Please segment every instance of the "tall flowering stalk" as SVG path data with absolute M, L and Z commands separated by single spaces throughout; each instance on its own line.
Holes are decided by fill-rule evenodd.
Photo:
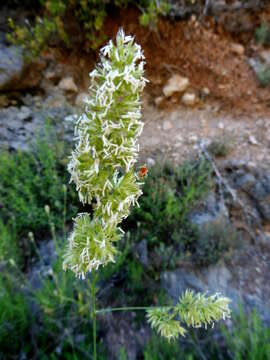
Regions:
M 90 96 L 86 101 L 86 111 L 79 119 L 76 125 L 75 132 L 77 144 L 69 162 L 68 169 L 71 175 L 71 179 L 76 185 L 80 201 L 84 204 L 92 204 L 94 214 L 84 213 L 78 214 L 74 221 L 74 225 L 64 257 L 63 269 L 71 269 L 76 276 L 84 279 L 87 273 L 91 272 L 92 317 L 93 323 L 94 360 L 96 358 L 96 315 L 112 311 L 145 310 L 149 321 L 152 327 L 169 340 L 185 334 L 186 330 L 182 325 L 193 326 L 210 325 L 219 319 L 228 317 L 230 313 L 228 306 L 229 300 L 218 295 L 208 297 L 188 291 L 184 293 L 175 306 L 167 307 L 133 307 L 96 309 L 96 271 L 99 267 L 115 261 L 116 250 L 115 243 L 120 239 L 123 232 L 119 226 L 123 219 L 127 217 L 132 206 L 137 205 L 138 197 L 142 194 L 141 187 L 143 178 L 148 170 L 144 166 L 138 174 L 134 169 L 138 157 L 139 147 L 137 141 L 143 129 L 143 124 L 141 120 L 141 102 L 140 97 L 147 80 L 143 77 L 144 69 L 144 57 L 140 46 L 134 42 L 134 37 L 126 36 L 121 29 L 116 36 L 116 45 L 111 40 L 101 51 L 101 60 L 94 71 L 90 73 L 91 81 Z
M 143 77 L 144 67 L 144 57 L 140 46 L 134 43 L 134 39 L 130 36 L 125 36 L 121 29 L 116 36 L 116 46 L 111 40 L 101 51 L 101 62 L 90 74 L 92 84 L 90 88 L 90 98 L 86 100 L 86 113 L 79 118 L 75 131 L 78 141 L 68 166 L 72 181 L 75 183 L 81 202 L 90 204 L 94 202 L 94 213 L 92 219 L 88 213 L 79 214 L 74 221 L 74 229 L 69 239 L 69 247 L 66 253 L 64 264 L 64 268 L 70 268 L 79 277 L 85 278 L 86 273 L 98 269 L 100 265 L 104 265 L 114 260 L 116 252 L 115 242 L 119 240 L 123 232 L 119 226 L 122 220 L 128 216 L 132 205 L 137 204 L 137 199 L 142 193 L 140 187 L 142 183 L 134 170 L 134 166 L 137 160 L 139 149 L 137 140 L 143 129 L 143 124 L 141 120 L 141 104 L 140 95 L 147 80 Z

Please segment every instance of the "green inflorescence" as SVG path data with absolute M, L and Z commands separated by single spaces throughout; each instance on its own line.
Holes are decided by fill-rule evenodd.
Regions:
M 115 45 L 111 40 L 101 51 L 101 62 L 90 74 L 91 80 L 90 97 L 86 100 L 86 111 L 78 120 L 75 131 L 78 141 L 69 163 L 68 169 L 71 175 L 71 179 L 76 185 L 80 200 L 83 204 L 95 202 L 93 217 L 86 213 L 79 214 L 74 221 L 74 229 L 69 238 L 69 244 L 64 259 L 64 269 L 69 268 L 74 271 L 77 276 L 84 278 L 87 272 L 113 261 L 116 250 L 114 243 L 120 239 L 122 231 L 118 224 L 129 215 L 131 206 L 135 205 L 142 192 L 141 188 L 142 182 L 139 176 L 134 170 L 134 166 L 137 160 L 139 148 L 137 140 L 143 130 L 143 124 L 141 120 L 141 106 L 140 95 L 147 80 L 143 77 L 144 69 L 144 57 L 140 46 L 134 43 L 134 37 L 126 36 L 121 29 L 117 35 Z

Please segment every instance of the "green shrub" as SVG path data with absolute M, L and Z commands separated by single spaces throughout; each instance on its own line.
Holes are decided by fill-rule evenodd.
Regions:
M 256 70 L 256 74 L 257 78 L 261 85 L 266 86 L 270 83 L 270 68 L 266 67 L 262 65 L 261 65 L 257 71 Z
M 270 28 L 269 24 L 265 23 L 263 23 L 256 29 L 255 34 L 255 38 L 257 43 L 263 45 L 269 45 L 270 43 Z
M 232 150 L 234 141 L 233 140 L 232 135 L 226 134 L 224 134 L 224 135 L 217 139 L 215 139 L 208 145 L 207 149 L 213 156 L 218 157 L 226 157 Z
M 16 234 L 14 230 L 13 230 L 11 226 L 4 225 L 4 224 L 1 219 L 0 222 L 0 262 L 6 262 L 11 261 L 18 265 L 20 265 L 21 259 L 21 250 L 18 245 Z
M 9 223 L 18 235 L 18 237 L 25 236 L 31 231 L 35 234 L 35 237 L 40 237 L 45 230 L 48 229 L 48 219 L 44 209 L 44 205 L 49 205 L 52 215 L 52 220 L 57 229 L 62 228 L 63 214 L 65 211 L 65 192 L 63 187 L 68 181 L 68 177 L 63 159 L 64 155 L 64 151 L 60 144 L 50 138 L 49 129 L 43 136 L 38 137 L 33 145 L 32 151 L 15 153 L 3 152 L 0 155 L 0 204 L 1 202 L 0 215 L 5 223 Z M 69 187 L 67 193 L 67 201 L 68 205 L 66 219 L 69 220 L 76 210 L 75 205 L 75 192 Z
M 239 246 L 240 242 L 240 238 L 238 233 L 231 224 L 221 221 L 216 223 L 211 224 L 207 224 L 207 226 L 203 226 L 200 230 L 196 244 L 194 244 L 193 255 L 194 262 L 200 266 L 208 266 L 217 263 L 220 258 L 221 258 L 235 247 Z
M 83 34 L 82 38 L 86 50 L 92 49 L 95 50 L 104 42 L 105 38 L 103 27 L 104 21 L 107 15 L 107 8 L 109 4 L 121 8 L 130 5 L 136 6 L 142 13 L 139 19 L 141 25 L 148 26 L 153 30 L 157 30 L 157 19 L 159 15 L 166 15 L 169 10 L 168 0 L 157 1 L 153 0 L 108 0 L 39 0 L 41 11 L 41 17 L 37 16 L 32 26 L 30 25 L 20 25 L 14 24 L 13 20 L 9 19 L 11 33 L 6 36 L 10 42 L 21 46 L 25 49 L 26 57 L 30 59 L 39 55 L 42 50 L 48 46 L 52 37 L 58 36 L 65 46 L 70 46 L 70 39 L 73 35 L 69 30 L 66 19 L 73 16 L 77 27 L 81 29 Z
M 26 300 L 25 295 L 22 291 L 20 279 L 13 276 L 9 268 L 4 275 L 4 273 L 0 273 L 0 358 L 7 359 L 14 358 L 13 355 L 19 354 L 20 350 L 25 349 L 29 346 L 27 341 L 26 341 L 31 319 L 30 315 L 29 306 Z
M 144 357 L 142 358 L 145 360 L 193 360 L 194 358 L 192 353 L 187 351 L 177 342 L 173 342 L 169 343 L 169 342 L 161 338 L 154 336 L 152 340 L 147 343 L 143 352 Z
M 233 325 L 230 330 L 224 327 L 222 328 L 223 334 L 226 340 L 227 356 L 223 359 L 243 360 L 270 360 L 270 328 L 264 326 L 258 314 L 254 311 L 248 316 L 241 307 L 239 315 L 233 315 Z
M 90 309 L 90 282 L 83 283 L 76 280 L 71 272 L 64 273 L 62 269 L 62 263 L 61 252 L 58 252 L 58 258 L 48 271 L 48 275 L 40 279 L 41 281 L 41 287 L 34 295 L 34 299 L 40 307 L 40 323 L 39 332 L 36 337 L 36 341 L 42 353 L 55 358 L 66 358 L 67 354 L 72 353 L 76 360 L 75 354 L 79 358 L 85 352 L 91 352 L 92 343 Z M 81 333 L 81 339 L 76 340 L 76 337 Z
M 185 162 L 182 166 L 175 168 L 169 164 L 157 165 L 151 169 L 148 177 L 145 182 L 143 190 L 144 195 L 140 202 L 140 208 L 134 209 L 131 219 L 128 223 L 131 227 L 135 228 L 138 234 L 137 237 L 141 239 L 146 239 L 150 251 L 154 251 L 163 258 L 160 263 L 171 265 L 175 262 L 175 258 L 179 252 L 183 254 L 197 240 L 197 228 L 190 223 L 188 219 L 188 214 L 197 201 L 203 198 L 210 189 L 212 185 L 210 165 L 205 161 L 198 161 Z M 164 261 L 164 256 L 167 251 L 167 257 Z M 158 262 L 159 255 L 154 259 Z

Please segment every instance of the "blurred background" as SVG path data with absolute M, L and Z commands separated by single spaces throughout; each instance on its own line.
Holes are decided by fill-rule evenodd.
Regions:
M 76 279 L 72 273 L 62 271 L 62 254 L 75 213 L 88 210 L 79 203 L 74 187 L 69 181 L 66 165 L 74 143 L 73 134 L 75 122 L 84 109 L 83 99 L 88 92 L 90 72 L 98 59 L 98 51 L 122 26 L 127 34 L 136 35 L 136 40 L 143 47 L 146 59 L 146 77 L 150 80 L 143 95 L 143 117 L 145 128 L 140 140 L 140 164 L 146 164 L 149 170 L 140 203 L 123 225 L 126 234 L 118 246 L 121 251 L 117 262 L 100 270 L 98 306 L 164 305 L 176 301 L 181 292 L 188 288 L 209 293 L 219 292 L 231 298 L 232 318 L 213 329 L 195 329 L 178 342 L 169 344 L 152 333 L 142 312 L 106 314 L 98 317 L 98 359 L 193 360 L 201 359 L 269 360 L 270 356 L 270 84 L 270 3 L 261 0 L 5 0 L 0 6 L 0 359 L 92 359 L 92 343 L 90 305 L 90 282 Z

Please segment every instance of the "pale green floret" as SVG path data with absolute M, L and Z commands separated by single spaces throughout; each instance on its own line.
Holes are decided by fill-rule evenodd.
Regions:
M 64 267 L 73 270 L 77 276 L 84 277 L 87 272 L 114 260 L 114 247 L 113 242 L 120 238 L 118 225 L 129 215 L 131 206 L 137 204 L 137 199 L 142 193 L 140 188 L 142 184 L 133 169 L 138 157 L 139 147 L 137 141 L 143 129 L 143 124 L 141 120 L 141 106 L 140 95 L 147 80 L 143 77 L 144 67 L 144 57 L 140 46 L 135 43 L 133 37 L 125 36 L 121 29 L 117 35 L 115 45 L 111 40 L 101 51 L 101 62 L 91 74 L 90 98 L 86 99 L 86 111 L 78 120 L 75 131 L 78 141 L 68 166 L 72 181 L 76 184 L 76 188 L 81 202 L 91 204 L 92 200 L 96 202 L 92 219 L 85 214 L 76 219 L 74 229 L 69 239 L 69 246 L 65 255 Z M 97 235 L 97 226 L 101 227 L 101 232 L 98 237 L 103 237 L 103 247 L 98 251 L 94 245 Z M 87 238 L 93 239 L 91 247 L 87 246 Z
M 184 323 L 189 327 L 198 327 L 205 326 L 206 329 L 208 325 L 214 326 L 214 322 L 231 317 L 230 316 L 230 310 L 228 305 L 230 301 L 227 297 L 222 297 L 217 294 L 207 297 L 203 294 L 196 294 L 190 290 L 186 290 L 184 294 L 179 299 L 178 303 L 174 306 L 169 307 L 153 308 L 147 310 L 148 321 L 155 330 L 170 341 L 177 339 L 180 334 L 184 337 L 186 330 L 180 325 Z

